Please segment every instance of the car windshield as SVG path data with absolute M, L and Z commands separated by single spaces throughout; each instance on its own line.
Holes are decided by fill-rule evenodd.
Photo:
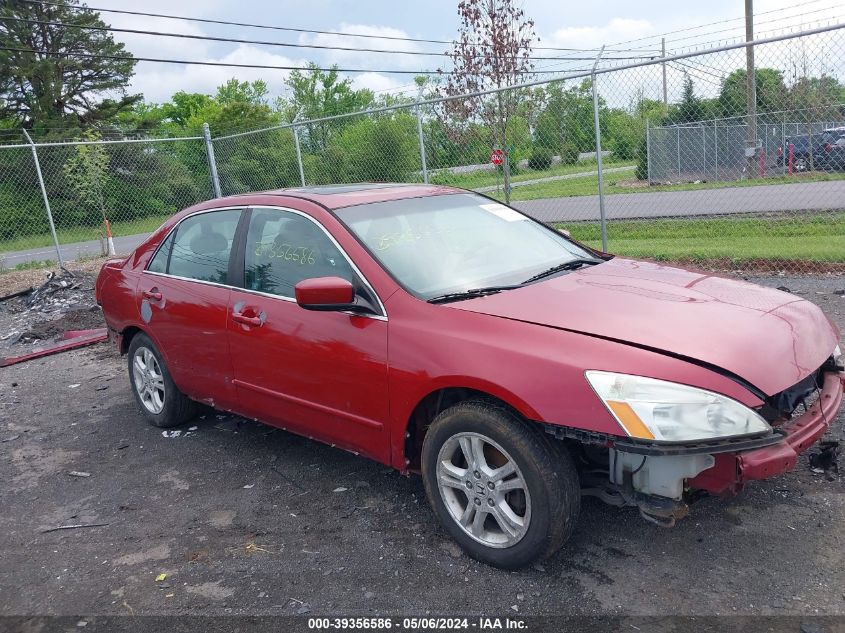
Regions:
M 576 245 L 557 232 L 504 205 L 478 195 L 466 193 L 424 197 L 352 206 L 338 210 L 338 216 L 369 249 L 389 273 L 414 294 L 424 299 L 495 286 L 518 285 L 556 266 L 580 260 L 600 261 L 590 252 Z

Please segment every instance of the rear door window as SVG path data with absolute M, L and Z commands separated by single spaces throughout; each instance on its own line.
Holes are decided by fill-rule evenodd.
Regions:
M 228 274 L 230 256 L 241 212 L 240 210 L 223 210 L 203 213 L 186 218 L 177 226 L 167 269 L 168 274 L 189 279 L 224 284 L 229 283 Z

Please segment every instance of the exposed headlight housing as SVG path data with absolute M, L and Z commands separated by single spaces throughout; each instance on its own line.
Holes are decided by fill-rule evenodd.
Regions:
M 743 436 L 764 434 L 771 431 L 769 424 L 753 410 L 730 398 L 713 392 L 681 384 L 646 377 L 591 370 L 584 375 L 610 412 L 630 437 L 661 442 L 693 442 Z

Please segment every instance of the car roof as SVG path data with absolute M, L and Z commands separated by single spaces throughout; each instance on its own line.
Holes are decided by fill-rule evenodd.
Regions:
M 356 183 L 294 188 L 289 188 L 242 194 L 230 198 L 230 200 L 247 198 L 253 196 L 284 196 L 307 199 L 333 210 L 356 205 L 388 201 L 468 192 L 462 189 L 447 186 L 397 183 Z

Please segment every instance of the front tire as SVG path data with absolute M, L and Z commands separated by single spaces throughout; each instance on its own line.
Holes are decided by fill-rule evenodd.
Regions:
M 428 500 L 444 528 L 471 557 L 500 568 L 516 569 L 545 558 L 557 551 L 572 534 L 580 509 L 580 488 L 577 472 L 566 448 L 555 444 L 505 406 L 481 400 L 473 400 L 460 403 L 440 413 L 433 422 L 425 438 L 422 453 L 422 472 Z
M 143 333 L 138 333 L 133 337 L 128 350 L 128 369 L 131 388 L 142 413 L 149 423 L 160 428 L 167 428 L 179 425 L 191 419 L 196 413 L 195 403 L 179 391 L 172 379 L 160 353 L 149 337 Z

